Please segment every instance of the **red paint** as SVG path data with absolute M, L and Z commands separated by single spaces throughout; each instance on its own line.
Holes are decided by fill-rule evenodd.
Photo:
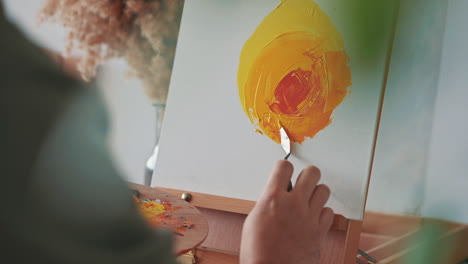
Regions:
M 275 102 L 269 106 L 272 111 L 278 114 L 293 114 L 297 112 L 300 105 L 307 97 L 308 94 L 313 90 L 315 83 L 313 82 L 312 73 L 309 71 L 305 71 L 299 68 L 288 73 L 278 84 L 275 90 L 274 95 L 276 102 Z
M 185 217 L 169 215 L 165 213 L 157 215 L 150 219 L 148 219 L 151 225 L 155 227 L 157 227 L 169 229 L 173 232 L 179 235 L 184 235 L 180 232 L 185 232 L 189 229 L 193 228 L 195 226 L 192 222 L 185 220 Z
M 175 211 L 179 209 L 181 209 L 181 207 L 179 206 L 172 206 L 172 204 L 168 203 L 166 203 L 162 202 L 161 204 L 163 205 L 166 211 L 167 212 L 171 212 Z

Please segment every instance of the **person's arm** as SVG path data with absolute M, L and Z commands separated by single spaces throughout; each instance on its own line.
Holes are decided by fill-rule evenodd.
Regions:
M 319 263 L 322 242 L 328 233 L 333 220 L 333 210 L 324 207 L 330 195 L 330 189 L 324 185 L 317 185 L 320 178 L 320 170 L 315 167 L 308 167 L 302 171 L 292 191 L 287 191 L 289 183 L 293 173 L 293 167 L 291 163 L 283 160 L 277 162 L 261 197 L 252 211 L 248 216 L 243 228 L 240 257 L 241 264 L 283 264 L 287 263 L 302 264 L 310 264 Z
M 0 19 L 0 32 L 7 41 L 0 42 L 0 88 L 0 115 L 2 119 L 0 161 L 2 188 L 0 195 L 0 239 L 2 259 L 15 263 L 127 263 L 132 264 L 145 263 L 175 263 L 172 247 L 172 234 L 167 231 L 151 229 L 137 212 L 130 192 L 114 163 L 106 145 L 107 120 L 104 108 L 95 88 L 67 76 L 41 51 L 8 22 Z
M 85 263 L 173 263 L 172 234 L 163 230 L 152 230 L 138 213 L 130 192 L 115 165 L 107 147 L 107 120 L 103 106 L 95 90 L 91 88 L 84 88 L 74 98 L 51 130 L 41 150 L 31 183 L 34 187 L 32 193 L 35 204 L 40 210 L 38 217 L 38 224 L 42 224 L 43 228 L 50 228 L 50 232 L 43 232 L 44 239 L 48 236 L 48 243 L 37 244 L 43 251 L 63 263 L 67 263 L 73 259 Z M 69 244 L 63 244 L 61 238 L 69 240 Z M 58 231 L 61 236 L 53 236 Z

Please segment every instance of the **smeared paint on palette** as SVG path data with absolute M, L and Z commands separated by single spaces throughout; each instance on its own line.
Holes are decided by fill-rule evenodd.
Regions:
M 184 236 L 183 232 L 185 232 L 194 227 L 193 223 L 185 219 L 185 217 L 173 215 L 170 213 L 178 210 L 183 207 L 177 206 L 173 206 L 170 202 L 157 199 L 152 200 L 148 199 L 139 199 L 135 197 L 135 200 L 138 206 L 139 211 L 152 227 L 163 228 L 171 230 L 175 234 L 180 236 Z
M 351 85 L 351 72 L 348 63 L 349 59 L 344 49 L 344 40 L 325 12 L 312 0 L 282 0 L 278 7 L 265 18 L 246 42 L 241 53 L 238 74 L 238 85 L 240 98 L 243 109 L 255 127 L 256 131 L 267 136 L 276 142 L 280 143 L 279 128 L 284 127 L 293 142 L 302 143 L 308 138 L 312 138 L 332 122 L 331 116 L 333 111 L 345 98 Z

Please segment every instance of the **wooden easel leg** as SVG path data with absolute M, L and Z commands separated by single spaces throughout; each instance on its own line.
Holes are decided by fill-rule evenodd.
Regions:
M 346 234 L 344 253 L 343 260 L 342 264 L 352 264 L 356 263 L 357 251 L 358 251 L 361 233 L 362 227 L 362 221 L 354 220 L 350 220 L 348 224 L 348 228 Z

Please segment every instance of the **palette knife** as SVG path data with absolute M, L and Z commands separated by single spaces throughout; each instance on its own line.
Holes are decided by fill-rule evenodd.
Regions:
M 280 133 L 281 143 L 282 147 L 286 154 L 284 160 L 288 160 L 291 154 L 291 143 L 290 139 L 288 135 L 283 127 L 280 127 Z M 288 188 L 288 192 L 292 190 L 292 183 L 290 180 Z

